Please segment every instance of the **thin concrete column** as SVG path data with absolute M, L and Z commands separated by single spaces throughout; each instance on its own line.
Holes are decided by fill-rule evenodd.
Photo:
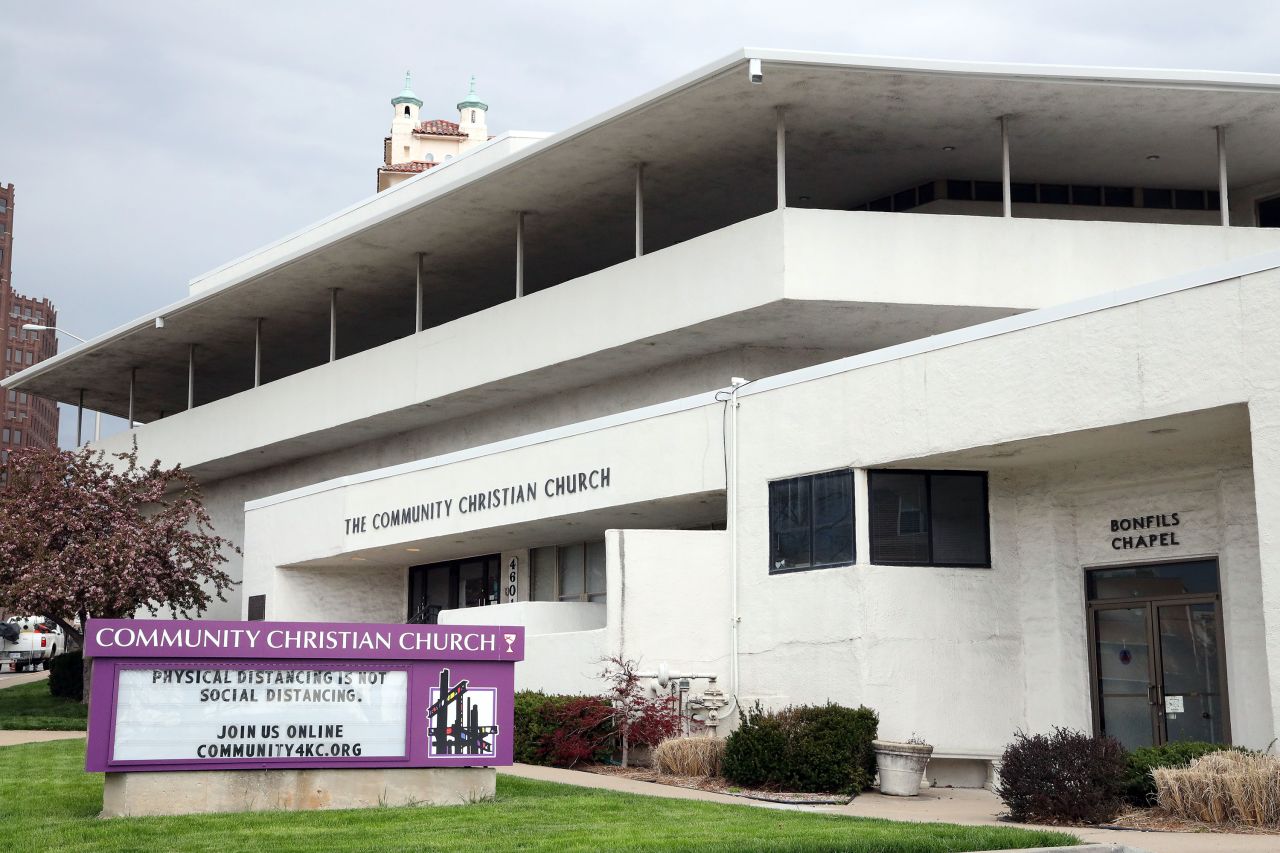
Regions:
M 254 388 L 260 387 L 261 382 L 261 351 L 262 337 L 261 339 L 263 318 L 259 317 L 255 319 L 254 360 Z
M 133 430 L 135 422 L 135 400 L 136 368 L 131 368 L 129 384 L 128 413 L 128 429 Z
M 1007 115 L 1003 115 L 999 118 L 1001 137 L 1003 214 L 1004 218 L 1012 218 L 1012 213 L 1011 169 L 1010 158 L 1009 133 L 1009 123 Z
M 1217 137 L 1218 169 L 1218 178 L 1220 202 L 1221 225 L 1230 226 L 1230 215 L 1228 199 L 1228 182 L 1226 152 L 1226 126 L 1220 125 L 1215 128 Z
M 423 253 L 417 253 L 416 258 L 415 303 L 414 318 L 415 316 L 414 332 L 417 333 L 423 331 Z
M 188 372 L 188 383 L 187 410 L 194 408 L 194 391 L 195 369 L 195 354 L 196 344 L 190 344 L 189 349 Z
M 785 111 L 783 107 L 776 107 L 776 168 L 777 190 L 777 209 L 786 209 L 786 138 Z
M 644 253 L 644 196 L 643 179 L 644 163 L 637 163 L 635 171 L 635 257 L 640 258 Z
M 525 213 L 522 211 L 517 213 L 516 220 L 516 270 L 515 277 L 516 299 L 524 295 L 524 219 Z
M 337 314 L 338 288 L 330 288 L 330 331 L 329 354 L 329 361 L 332 362 L 336 361 L 337 330 Z
M 79 390 L 77 409 L 76 446 L 80 447 L 82 443 L 83 413 L 84 405 L 84 388 Z

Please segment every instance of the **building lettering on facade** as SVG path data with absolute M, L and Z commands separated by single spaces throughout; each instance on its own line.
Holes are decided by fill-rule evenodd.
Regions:
M 461 495 L 455 498 L 444 498 L 346 518 L 344 522 L 346 535 L 386 529 L 451 517 L 455 514 L 464 515 L 545 499 L 550 499 L 608 488 L 612 485 L 610 466 L 547 477 L 541 481 L 532 480 Z
M 1110 519 L 1110 529 L 1113 533 L 1156 530 L 1160 532 L 1138 532 L 1126 535 L 1112 537 L 1111 545 L 1114 550 L 1132 550 L 1156 547 L 1168 547 L 1180 545 L 1176 530 L 1170 529 L 1180 526 L 1179 512 Z

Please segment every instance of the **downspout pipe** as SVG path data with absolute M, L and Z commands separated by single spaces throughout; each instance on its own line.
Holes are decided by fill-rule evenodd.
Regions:
M 733 377 L 728 399 L 730 422 L 730 440 L 727 491 L 727 527 L 730 538 L 731 605 L 730 622 L 731 645 L 730 652 L 730 664 L 731 686 L 729 692 L 729 704 L 719 713 L 716 723 L 717 730 L 724 725 L 730 716 L 738 710 L 738 693 L 740 685 L 739 655 L 741 618 L 739 611 L 738 589 L 739 585 L 738 490 L 739 463 L 738 444 L 738 427 L 739 391 L 751 381 L 740 377 Z

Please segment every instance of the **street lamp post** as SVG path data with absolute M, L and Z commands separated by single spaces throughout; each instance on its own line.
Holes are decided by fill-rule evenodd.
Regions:
M 21 326 L 24 331 L 51 331 L 65 335 L 85 344 L 86 339 L 62 329 L 52 326 L 32 323 L 28 323 Z M 82 443 L 83 392 L 82 390 L 77 411 L 77 419 L 76 442 L 78 448 Z M 100 440 L 101 434 L 101 411 L 95 411 L 95 420 L 94 441 Z

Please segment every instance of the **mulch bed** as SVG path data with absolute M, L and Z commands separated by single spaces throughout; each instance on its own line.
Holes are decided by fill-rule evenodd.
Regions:
M 852 801 L 852 797 L 833 794 L 784 792 L 752 790 L 732 786 L 721 777 L 683 777 L 663 774 L 651 768 L 635 767 L 624 768 L 610 765 L 585 765 L 575 769 L 610 776 L 615 776 L 633 780 L 693 789 L 769 802 L 794 805 L 843 805 Z
M 1171 815 L 1158 808 L 1137 809 L 1124 813 L 1102 828 L 1166 832 L 1230 833 L 1237 834 L 1276 835 L 1280 834 L 1280 827 L 1263 827 L 1234 823 L 1208 823 L 1190 820 Z

